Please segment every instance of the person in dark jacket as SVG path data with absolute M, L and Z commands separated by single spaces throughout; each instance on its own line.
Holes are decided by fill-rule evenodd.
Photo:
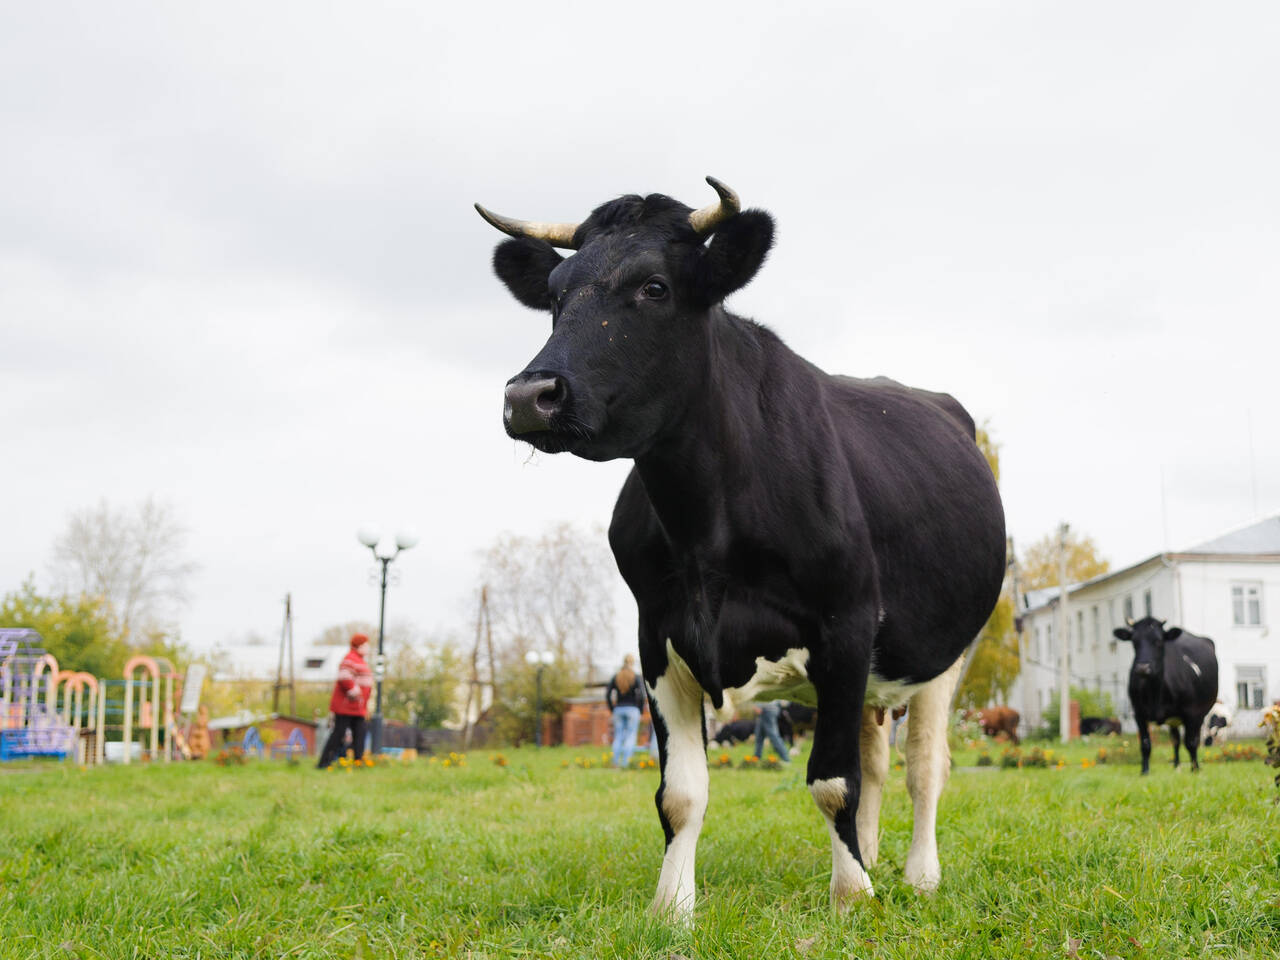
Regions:
M 369 639 L 365 634 L 357 633 L 350 638 L 350 649 L 340 664 L 329 708 L 333 714 L 333 728 L 322 750 L 317 767 L 323 770 L 342 754 L 345 736 L 348 730 L 352 733 L 355 760 L 360 761 L 363 757 L 365 738 L 365 722 L 368 702 L 373 686 L 373 674 L 365 659 L 369 646 Z
M 621 668 L 611 680 L 606 691 L 606 700 L 613 716 L 614 731 L 613 752 L 613 762 L 616 767 L 626 768 L 635 749 L 641 715 L 645 700 L 642 680 L 635 671 L 636 659 L 634 655 L 626 654 Z

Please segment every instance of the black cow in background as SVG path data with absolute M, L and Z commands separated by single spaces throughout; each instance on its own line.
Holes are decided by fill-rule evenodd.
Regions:
M 1113 717 L 1082 717 L 1080 723 L 1080 731 L 1082 735 L 1091 735 L 1095 734 L 1108 735 L 1117 735 L 1121 733 L 1122 729 L 1120 721 Z
M 1178 627 L 1165 628 L 1164 621 L 1147 616 L 1126 628 L 1116 628 L 1113 632 L 1118 639 L 1133 643 L 1135 655 L 1129 678 L 1128 693 L 1134 710 L 1140 738 L 1143 774 L 1148 773 L 1151 748 L 1149 723 L 1169 724 L 1174 753 L 1173 766 L 1179 767 L 1179 725 L 1189 754 L 1193 771 L 1198 771 L 1197 751 L 1203 719 L 1212 710 L 1217 696 L 1218 666 L 1213 641 L 1190 633 Z
M 723 747 L 746 741 L 754 735 L 756 723 L 755 719 L 737 719 L 722 725 L 710 739 Z

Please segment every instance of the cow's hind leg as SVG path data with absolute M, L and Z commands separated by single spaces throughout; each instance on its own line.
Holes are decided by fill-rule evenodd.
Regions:
M 655 730 L 660 738 L 661 782 L 655 798 L 666 841 L 666 849 L 652 909 L 657 913 L 669 914 L 682 921 L 691 921 L 695 899 L 695 866 L 696 848 L 708 800 L 709 782 L 704 734 L 703 691 L 668 642 L 668 665 L 651 690 L 651 706 L 655 707 Z
M 867 659 L 854 664 L 853 675 L 843 674 L 836 681 L 828 670 L 809 665 L 818 699 L 818 710 L 807 776 L 810 792 L 826 822 L 831 842 L 833 866 L 830 887 L 832 905 L 838 910 L 847 909 L 854 900 L 874 895 L 872 884 L 862 862 L 855 819 L 861 793 L 860 737 L 867 672 Z
M 890 757 L 889 740 L 890 723 L 884 711 L 869 707 L 863 707 L 860 739 L 861 765 L 861 786 L 856 815 L 856 830 L 863 864 L 868 868 L 874 866 L 878 859 L 879 821 L 883 788 L 887 778 Z
M 904 870 L 905 879 L 920 892 L 936 890 L 941 877 L 936 838 L 936 818 L 939 799 L 950 773 L 950 756 L 947 735 L 951 700 L 963 663 L 963 658 L 920 690 L 910 699 L 906 753 L 906 772 L 907 786 L 913 802 L 913 835 Z
M 1178 726 L 1170 726 L 1169 732 L 1173 750 L 1173 766 L 1175 770 L 1179 768 L 1180 762 L 1180 751 L 1179 746 L 1180 742 L 1181 732 Z

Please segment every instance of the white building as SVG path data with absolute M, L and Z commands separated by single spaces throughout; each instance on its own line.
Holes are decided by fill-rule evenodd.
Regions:
M 1136 729 L 1127 693 L 1128 676 L 1133 657 L 1131 644 L 1115 640 L 1112 630 L 1148 614 L 1214 640 L 1219 664 L 1219 698 L 1236 712 L 1235 729 L 1246 736 L 1254 730 L 1264 707 L 1280 697 L 1280 632 L 1270 630 L 1280 612 L 1280 515 L 1243 527 L 1183 551 L 1157 554 L 1135 565 L 1067 588 L 1065 641 L 1068 645 L 1070 684 L 1108 692 L 1126 730 Z M 1029 729 L 1040 725 L 1053 692 L 1058 689 L 1059 639 L 1057 621 L 1058 587 L 1028 592 L 1022 602 L 1022 670 L 1008 698 Z

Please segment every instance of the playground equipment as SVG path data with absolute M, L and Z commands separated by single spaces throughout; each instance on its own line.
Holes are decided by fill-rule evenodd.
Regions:
M 75 748 L 78 734 L 56 710 L 58 670 L 57 660 L 40 646 L 40 637 L 33 629 L 0 629 L 0 760 L 34 756 L 69 756 Z
M 169 745 L 175 741 L 174 702 L 175 682 L 180 677 L 167 658 L 138 655 L 131 658 L 124 666 L 124 695 L 123 740 L 126 744 L 133 742 L 134 702 L 138 700 L 138 727 L 149 732 L 150 747 L 144 747 L 148 759 L 160 759 L 166 763 L 172 758 Z M 160 731 L 162 723 L 166 731 L 165 750 L 160 748 Z M 129 764 L 131 750 L 125 749 L 121 761 Z M 139 671 L 143 672 L 135 679 Z
M 82 764 L 87 762 L 102 763 L 104 758 L 104 739 L 102 735 L 105 717 L 105 700 L 100 694 L 99 681 L 89 673 L 73 671 L 58 671 L 55 681 L 55 704 L 61 704 L 58 714 L 62 720 L 73 732 L 75 760 Z
M 134 656 L 124 665 L 122 680 L 97 678 L 83 671 L 61 670 L 56 658 L 43 649 L 40 636 L 35 630 L 2 628 L 0 632 L 0 761 L 35 756 L 74 758 L 80 765 L 118 760 L 126 764 L 138 759 L 168 762 L 180 756 L 186 759 L 207 755 L 212 746 L 208 711 L 199 703 L 206 667 L 193 663 L 184 681 L 166 657 Z M 308 740 L 300 730 L 293 729 L 283 744 L 270 743 L 269 756 L 296 759 L 308 751 Z M 257 728 L 249 726 L 240 749 L 265 758 L 268 745 Z

